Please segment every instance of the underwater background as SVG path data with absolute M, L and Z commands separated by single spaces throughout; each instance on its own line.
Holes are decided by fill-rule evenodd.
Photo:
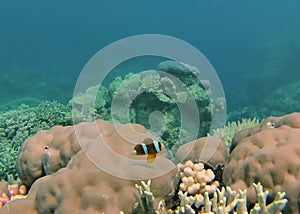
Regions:
M 249 117 L 263 118 L 269 115 L 278 115 L 300 110 L 300 23 L 300 2 L 296 0 L 278 1 L 256 1 L 243 2 L 234 0 L 206 1 L 195 0 L 183 1 L 160 0 L 148 1 L 78 1 L 70 0 L 58 1 L 51 1 L 1 2 L 0 13 L 0 24 L 1 28 L 0 41 L 1 53 L 0 68 L 0 110 L 5 111 L 15 108 L 23 102 L 31 106 L 37 105 L 43 100 L 54 100 L 66 104 L 72 97 L 76 80 L 82 69 L 89 59 L 98 51 L 110 43 L 129 36 L 148 33 L 169 35 L 184 40 L 199 49 L 208 59 L 215 69 L 223 85 L 227 102 L 227 120 L 233 120 Z M 120 69 L 121 73 L 135 72 L 149 66 L 142 62 L 129 64 Z
M 154 204 L 163 209 L 161 213 L 178 213 L 178 209 L 204 211 L 211 209 L 210 200 L 214 201 L 213 210 L 228 209 L 241 211 L 262 209 L 270 213 L 300 213 L 299 156 L 300 116 L 300 0 L 260 0 L 246 1 L 228 0 L 206 1 L 202 0 L 104 1 L 91 0 L 87 1 L 70 0 L 38 1 L 4 1 L 0 3 L 0 194 L 0 205 L 9 208 L 0 210 L 0 214 L 9 210 L 13 213 L 43 213 L 71 209 L 96 210 L 102 213 L 112 213 L 111 208 L 116 209 L 117 213 L 154 213 Z M 179 62 L 156 56 L 140 56 L 120 63 L 107 75 L 101 85 L 88 85 L 88 90 L 75 93 L 81 86 L 81 80 L 99 80 L 91 75 L 86 79 L 82 76 L 89 64 L 98 51 L 115 42 L 132 36 L 145 34 L 166 35 L 180 39 L 195 47 L 204 54 L 216 71 L 224 89 L 226 100 L 213 90 L 218 83 L 205 79 L 206 73 L 188 62 Z M 160 181 L 153 179 L 153 196 L 149 199 L 151 180 L 137 185 L 135 173 L 149 175 L 147 170 L 153 163 L 164 167 L 154 172 L 165 173 L 166 166 L 176 169 Z M 78 206 L 71 200 L 61 200 L 71 195 L 90 202 L 88 206 Z M 110 193 L 109 198 L 121 198 L 108 207 L 102 195 Z M 138 168 L 132 168 L 130 161 L 123 161 L 123 158 L 144 161 Z M 139 138 L 133 126 L 142 128 L 149 136 Z M 87 186 L 82 186 L 82 179 L 73 179 L 82 172 L 86 176 Z M 112 152 L 120 151 L 116 157 L 101 148 L 108 143 Z M 105 169 L 121 172 L 117 175 L 107 176 Z M 122 48 L 120 53 L 110 52 L 112 61 L 124 52 Z M 118 128 L 120 124 L 124 133 L 136 140 L 127 140 Z M 193 56 L 181 51 L 180 55 L 193 60 Z M 94 130 L 92 125 L 97 118 L 98 129 Z M 87 187 L 95 189 L 86 194 L 83 190 Z M 118 166 L 108 164 L 107 159 L 116 162 Z M 131 175 L 126 182 L 122 173 Z M 59 201 L 54 208 L 51 198 Z M 142 45 L 131 48 L 144 50 Z M 166 50 L 178 50 L 171 45 Z M 141 200 L 137 200 L 136 190 L 138 190 Z M 130 55 L 131 50 L 126 49 L 125 55 Z M 25 200 L 9 202 L 29 196 Z M 225 187 L 228 195 L 223 199 Z M 83 157 L 89 158 L 85 165 Z M 213 149 L 213 154 L 209 154 L 208 149 Z M 73 174 L 58 174 L 63 171 Z M 29 209 L 22 207 L 26 202 Z M 158 203 L 153 203 L 155 195 Z M 158 71 L 141 72 L 154 69 Z

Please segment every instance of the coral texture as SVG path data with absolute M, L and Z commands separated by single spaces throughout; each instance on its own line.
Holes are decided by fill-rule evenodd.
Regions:
M 18 184 L 9 184 L 5 181 L 1 181 L 3 182 L 0 182 L 0 208 L 7 203 L 14 200 L 22 198 L 25 198 L 27 193 L 27 189 L 25 185 L 18 186 L 20 185 Z
M 48 129 L 55 125 L 67 125 L 71 123 L 70 110 L 65 106 L 59 103 L 55 102 L 46 101 L 35 107 L 30 108 L 25 105 L 21 105 L 18 110 L 13 110 L 0 114 L 0 155 L 2 159 L 1 163 L 0 172 L 0 179 L 4 179 L 10 182 L 18 179 L 18 176 L 15 164 L 16 163 L 19 150 L 24 140 L 33 135 L 38 131 L 44 129 Z
M 251 119 L 248 119 L 244 118 L 240 121 L 228 122 L 225 127 L 214 129 L 212 135 L 218 137 L 224 142 L 227 147 L 230 147 L 230 145 L 235 134 L 242 130 L 249 128 L 252 128 L 259 124 L 259 120 L 255 118 Z
M 26 185 L 31 186 L 34 181 L 39 178 L 45 175 L 51 174 L 63 167 L 65 167 L 73 155 L 74 156 L 81 149 L 81 145 L 83 146 L 87 144 L 91 139 L 96 138 L 98 134 L 95 126 L 91 123 L 84 123 L 77 125 L 84 135 L 86 137 L 82 138 L 79 144 L 74 127 L 70 126 L 67 127 L 57 126 L 52 127 L 50 130 L 44 130 L 40 131 L 35 135 L 25 141 L 22 146 L 19 154 L 18 161 L 18 169 L 19 175 L 22 180 Z
M 281 214 L 282 209 L 287 205 L 287 199 L 283 197 L 285 197 L 285 193 L 278 192 L 275 197 L 273 201 L 268 204 L 268 199 L 269 191 L 263 191 L 263 186 L 259 183 L 257 184 L 253 184 L 256 192 L 257 201 L 254 207 L 248 211 L 247 206 L 247 190 L 239 190 L 238 192 L 234 191 L 228 186 L 225 188 L 218 189 L 212 194 L 207 191 L 203 193 L 196 194 L 195 196 L 180 192 L 178 193 L 180 201 L 180 206 L 174 211 L 170 209 L 167 210 L 162 208 L 158 208 L 157 214 L 192 214 L 201 213 L 206 214 L 210 213 L 227 214 L 227 213 L 244 214 L 250 213 L 251 214 Z
M 223 181 L 226 185 L 230 185 L 235 190 L 248 188 L 248 201 L 254 203 L 255 199 L 255 191 L 251 183 L 261 182 L 265 188 L 269 190 L 271 200 L 275 197 L 276 192 L 286 192 L 289 203 L 287 209 L 287 213 L 298 213 L 299 209 L 298 204 L 298 199 L 300 191 L 300 173 L 299 169 L 300 155 L 300 113 L 294 113 L 279 117 L 269 117 L 255 127 L 244 130 L 235 135 L 231 147 L 230 159 L 224 168 L 223 177 Z
M 229 157 L 229 153 L 227 148 L 220 138 L 212 136 L 207 136 L 209 137 L 203 137 L 191 142 L 189 142 L 181 146 L 177 151 L 175 158 L 176 163 L 183 162 L 189 160 L 193 161 L 194 162 L 199 162 L 203 161 L 215 168 L 219 165 L 224 165 Z
M 194 163 L 189 160 L 183 164 L 179 163 L 178 166 L 180 181 L 178 185 L 175 182 L 175 191 L 171 197 L 173 197 L 171 204 L 166 200 L 161 201 L 156 211 L 157 214 L 185 214 L 208 213 L 215 213 L 222 214 L 231 213 L 244 214 L 249 212 L 253 214 L 255 213 L 268 214 L 279 214 L 286 204 L 285 193 L 278 192 L 272 202 L 268 200 L 269 192 L 263 190 L 261 183 L 253 184 L 255 191 L 257 201 L 256 202 L 252 209 L 247 208 L 247 190 L 234 191 L 229 186 L 225 187 L 219 188 L 219 182 L 215 178 L 214 172 L 210 169 L 205 169 L 203 163 Z M 149 184 L 147 190 L 147 195 L 154 197 L 150 190 Z M 144 194 L 141 191 L 140 195 L 142 200 Z M 152 205 L 147 208 L 151 209 Z
M 204 192 L 214 193 L 219 185 L 219 181 L 214 181 L 215 177 L 214 172 L 210 169 L 204 169 L 204 165 L 201 163 L 195 163 L 195 164 L 191 161 L 190 160 L 182 164 L 180 163 L 176 166 L 178 166 L 180 178 L 182 182 L 180 183 L 179 188 L 180 191 L 185 192 L 190 195 L 195 195 L 199 193 L 203 194 Z
M 183 164 L 180 163 L 177 165 L 179 173 L 180 181 L 177 195 L 178 195 L 180 201 L 180 205 L 175 209 L 174 213 L 196 213 L 196 211 L 206 210 L 207 204 L 204 199 L 204 195 L 206 195 L 208 201 L 209 194 L 211 197 L 217 190 L 219 186 L 219 182 L 215 178 L 214 172 L 210 169 L 205 169 L 203 163 L 193 163 L 190 159 Z
M 122 77 L 117 77 L 107 86 L 92 86 L 85 91 L 74 96 L 70 103 L 73 107 L 74 122 L 91 121 L 98 119 L 102 119 L 124 123 L 138 123 L 160 136 L 165 142 L 165 146 L 169 149 L 179 142 L 187 142 L 206 135 L 210 128 L 213 114 L 211 112 L 218 112 L 224 110 L 225 100 L 212 98 L 211 90 L 209 81 L 205 80 L 200 80 L 196 77 L 199 73 L 196 67 L 173 61 L 167 61 L 158 65 L 158 69 L 135 74 L 130 73 Z M 184 114 L 184 120 L 190 122 L 183 125 L 181 124 L 183 115 L 183 108 L 190 114 Z M 153 117 L 153 112 L 161 112 L 159 121 Z M 149 122 L 151 117 L 157 121 Z M 202 120 L 194 119 L 198 115 Z
M 177 171 L 176 167 L 171 161 L 164 157 L 164 153 L 160 154 L 153 163 L 148 163 L 144 157 L 131 156 L 129 153 L 135 145 L 147 137 L 154 138 L 143 126 L 135 124 L 117 124 L 101 120 L 96 121 L 98 122 L 90 123 L 85 122 L 72 127 L 64 127 L 56 126 L 48 131 L 40 131 L 34 136 L 30 138 L 23 144 L 18 163 L 20 175 L 26 184 L 32 186 L 26 199 L 21 199 L 6 204 L 0 211 L 0 213 L 7 213 L 7 210 L 19 210 L 21 206 L 25 206 L 31 209 L 32 213 L 65 213 L 69 212 L 76 213 L 118 213 L 123 210 L 126 213 L 131 213 L 133 204 L 137 202 L 135 195 L 139 193 L 134 186 L 141 181 L 133 178 L 141 175 L 151 177 L 156 171 L 162 175 L 152 179 L 152 189 L 156 196 L 158 201 L 165 195 L 172 191 L 172 179 L 175 175 Z M 117 177 L 108 173 L 114 173 L 113 169 L 121 176 Z M 129 175 L 133 179 L 126 179 Z M 130 159 L 139 161 L 127 161 Z M 165 170 L 173 167 L 173 170 Z
M 152 192 L 151 191 L 151 180 L 148 180 L 147 183 L 143 181 L 141 181 L 141 185 L 137 184 L 135 186 L 139 193 L 140 199 L 139 201 L 135 203 L 133 209 L 133 213 L 136 213 L 153 214 L 153 210 L 155 210 L 154 205 L 154 203 L 153 205 L 155 199 Z

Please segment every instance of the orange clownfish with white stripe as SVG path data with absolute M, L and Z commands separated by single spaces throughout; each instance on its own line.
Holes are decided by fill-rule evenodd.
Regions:
M 163 147 L 164 148 L 162 143 L 156 140 L 153 140 L 149 138 L 147 138 L 140 144 L 135 145 L 133 152 L 134 155 L 147 155 L 147 161 L 151 163 L 152 162 L 155 160 L 157 154 L 162 151 Z

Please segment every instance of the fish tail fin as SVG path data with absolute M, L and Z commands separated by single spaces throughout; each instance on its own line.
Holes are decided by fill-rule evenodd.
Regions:
M 132 156 L 137 155 L 137 151 L 136 150 L 132 150 L 132 151 L 127 152 L 127 156 L 128 155 Z

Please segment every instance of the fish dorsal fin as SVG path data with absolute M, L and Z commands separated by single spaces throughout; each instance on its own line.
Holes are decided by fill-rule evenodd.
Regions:
M 142 141 L 144 142 L 142 143 L 149 144 L 153 143 L 153 140 L 150 138 L 146 138 Z

